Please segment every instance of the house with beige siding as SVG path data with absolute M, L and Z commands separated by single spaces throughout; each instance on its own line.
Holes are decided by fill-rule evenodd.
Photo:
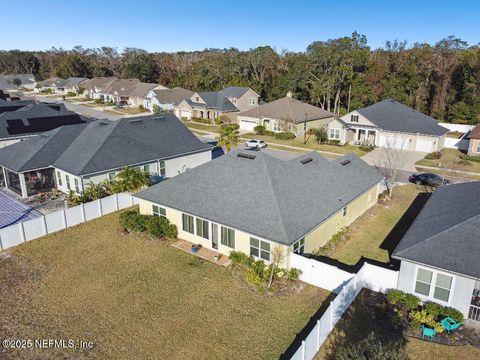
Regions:
M 196 92 L 188 98 L 180 102 L 175 108 L 174 113 L 180 118 L 184 118 L 188 120 L 192 118 L 199 118 L 208 119 L 212 122 L 218 117 L 223 115 L 229 117 L 233 122 L 235 119 L 235 114 L 239 112 L 251 109 L 259 105 L 259 95 L 254 91 L 247 87 L 239 87 L 231 86 L 219 91 L 211 92 Z
M 304 254 L 311 253 L 328 243 L 332 236 L 357 218 L 377 202 L 381 177 L 377 171 L 353 154 L 334 160 L 325 159 L 316 152 L 308 153 L 287 161 L 276 158 L 261 152 L 247 153 L 237 150 L 135 194 L 138 199 L 141 213 L 164 216 L 178 227 L 180 238 L 227 255 L 233 250 L 240 251 L 269 263 L 274 248 L 282 249 L 282 266 L 288 267 L 290 253 Z
M 333 121 L 328 124 L 328 139 L 344 144 L 348 143 L 356 145 L 371 145 L 379 147 L 389 147 L 394 149 L 427 152 L 440 151 L 444 146 L 447 129 L 439 125 L 438 121 L 397 101 L 390 99 L 386 99 L 370 106 L 353 111 Z
M 4 179 L 3 186 L 23 197 L 31 196 L 55 188 L 66 193 L 72 192 L 81 195 L 87 185 L 91 182 L 98 184 L 106 180 L 111 181 L 115 179 L 116 174 L 126 166 L 137 167 L 150 173 L 153 182 L 158 182 L 182 173 L 211 160 L 212 154 L 212 146 L 201 141 L 177 118 L 172 114 L 165 114 L 161 116 L 149 116 L 122 119 L 117 121 L 99 120 L 84 124 L 63 126 L 9 146 L 0 150 L 0 180 Z
M 256 126 L 261 125 L 268 130 L 276 132 L 291 132 L 298 136 L 312 128 L 326 127 L 328 123 L 334 119 L 334 114 L 317 107 L 292 98 L 291 92 L 285 97 L 241 112 L 237 114 L 237 120 L 240 129 L 244 130 L 253 131 Z
M 476 155 L 480 156 L 480 125 L 476 125 L 470 132 L 467 136 L 469 141 L 468 146 L 468 155 Z

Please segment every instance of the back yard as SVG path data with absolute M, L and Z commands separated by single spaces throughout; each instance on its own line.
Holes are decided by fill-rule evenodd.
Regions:
M 158 240 L 152 240 L 143 234 L 124 234 L 118 224 L 118 214 L 110 215 L 39 239 L 2 253 L 0 259 L 0 330 L 2 338 L 35 339 L 70 339 L 94 342 L 94 349 L 40 349 L 8 350 L 2 353 L 2 359 L 38 358 L 47 359 L 114 359 L 127 358 L 150 359 L 277 359 L 327 298 L 328 292 L 302 283 L 294 294 L 262 294 L 247 285 L 243 277 L 233 271 L 199 259 Z

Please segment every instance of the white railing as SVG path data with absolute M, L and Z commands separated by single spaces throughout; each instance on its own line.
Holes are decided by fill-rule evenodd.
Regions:
M 480 322 L 480 306 L 470 305 L 468 316 L 468 319 Z
M 316 323 L 314 327 L 301 343 L 299 347 L 290 359 L 293 360 L 312 360 L 336 324 L 354 300 L 363 287 L 375 291 L 384 292 L 389 288 L 397 288 L 398 272 L 365 263 L 357 274 L 351 274 L 352 277 L 346 281 L 337 295 L 321 318 Z M 334 276 L 338 279 L 341 279 L 341 273 L 335 273 L 336 268 L 331 266 Z M 329 274 L 328 272 L 322 275 L 328 278 Z M 322 266 L 323 270 L 327 268 Z M 311 259 L 307 260 L 316 261 Z M 322 265 L 330 266 L 325 264 Z
M 97 200 L 59 211 L 27 221 L 14 224 L 4 228 L 0 229 L 0 250 L 4 250 L 23 243 L 79 224 L 128 207 L 133 206 L 138 201 L 128 193 L 119 193 Z

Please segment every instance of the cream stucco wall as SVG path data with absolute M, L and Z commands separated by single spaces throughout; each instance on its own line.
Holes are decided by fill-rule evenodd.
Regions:
M 478 139 L 470 139 L 469 143 L 468 152 L 469 155 L 479 155 L 480 153 L 480 152 L 477 152 L 477 148 L 478 148 L 480 144 L 480 140 Z

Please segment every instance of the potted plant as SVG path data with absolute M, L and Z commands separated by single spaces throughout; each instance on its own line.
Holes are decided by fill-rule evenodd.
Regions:
M 194 253 L 198 252 L 201 247 L 201 244 L 192 244 L 191 248 L 191 252 Z

